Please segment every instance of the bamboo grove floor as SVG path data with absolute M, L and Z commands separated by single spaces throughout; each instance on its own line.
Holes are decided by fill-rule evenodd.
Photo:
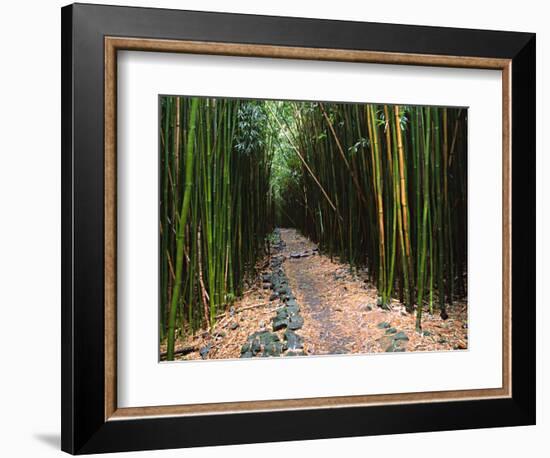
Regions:
M 314 244 L 291 228 L 279 230 L 284 247 L 280 254 L 284 256 L 283 268 L 299 305 L 304 322 L 303 326 L 297 333 L 304 339 L 304 354 L 315 355 L 387 352 L 392 351 L 433 351 L 466 350 L 468 345 L 467 306 L 466 302 L 456 302 L 448 308 L 449 319 L 444 321 L 436 314 L 425 313 L 423 319 L 423 334 L 415 332 L 415 316 L 405 312 L 404 306 L 394 299 L 388 312 L 376 306 L 376 289 L 365 280 L 366 275 L 362 271 L 351 272 L 349 266 L 316 252 Z M 234 305 L 232 309 L 219 317 L 215 328 L 209 332 L 205 331 L 176 341 L 176 359 L 182 360 L 201 359 L 231 359 L 240 357 L 242 347 L 252 333 L 263 330 L 270 330 L 272 317 L 280 305 L 278 301 L 270 301 L 271 290 L 262 288 L 261 275 Z M 260 267 L 267 267 L 270 259 L 264 259 Z M 166 344 L 161 344 L 161 355 L 166 349 Z M 302 257 L 299 253 L 309 253 Z

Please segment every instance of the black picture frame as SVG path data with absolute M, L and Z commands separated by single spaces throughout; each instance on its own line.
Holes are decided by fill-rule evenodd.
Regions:
M 536 358 L 535 297 L 535 204 L 535 34 L 509 32 L 217 13 L 80 4 L 62 7 L 62 387 L 62 450 L 76 454 L 325 438 L 524 425 L 535 425 L 535 362 Z M 106 36 L 130 37 L 373 51 L 382 52 L 511 59 L 512 227 L 511 251 L 512 273 L 512 394 L 511 398 L 353 407 L 228 414 L 105 420 L 104 227 L 104 40 Z

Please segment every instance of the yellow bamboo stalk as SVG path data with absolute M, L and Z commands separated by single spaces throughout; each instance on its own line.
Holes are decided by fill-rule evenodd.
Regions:
M 400 181 L 403 226 L 405 234 L 405 244 L 407 258 L 410 258 L 410 249 L 409 224 L 407 194 L 405 174 L 404 169 L 404 152 L 402 136 L 400 127 L 399 108 L 397 104 L 394 108 L 396 129 L 398 146 L 398 153 Z
M 393 164 L 392 155 L 391 150 L 392 152 L 391 144 L 392 144 L 391 140 L 390 123 L 390 117 L 388 107 L 387 105 L 384 105 L 384 111 L 386 123 L 385 124 L 385 130 L 387 150 L 387 158 L 389 166 L 389 173 L 393 178 Z
M 385 275 L 386 271 L 385 246 L 384 212 L 382 196 L 382 187 L 380 179 L 379 147 L 378 135 L 377 128 L 375 124 L 375 119 L 374 108 L 371 104 L 368 108 L 368 125 L 369 135 L 372 140 L 371 151 L 371 157 L 373 161 L 373 165 L 375 188 L 375 192 L 377 200 L 377 208 L 379 231 L 379 244 L 380 262 L 381 266 L 380 271 L 381 285 L 381 292 L 386 290 L 386 279 Z

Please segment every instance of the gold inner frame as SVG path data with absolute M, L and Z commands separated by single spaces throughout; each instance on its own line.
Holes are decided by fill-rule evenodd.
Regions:
M 180 416 L 255 412 L 262 411 L 331 408 L 391 404 L 470 400 L 511 397 L 511 180 L 511 60 L 505 59 L 379 52 L 367 51 L 277 46 L 114 37 L 104 37 L 104 88 L 104 183 L 105 249 L 104 257 L 105 329 L 105 385 L 104 408 L 106 421 L 134 419 L 155 416 Z M 503 258 L 502 273 L 503 277 L 502 300 L 503 314 L 502 337 L 502 376 L 503 384 L 501 388 L 370 395 L 326 397 L 295 399 L 179 405 L 117 408 L 117 349 L 116 298 L 117 196 L 116 120 L 117 114 L 117 50 L 185 53 L 196 54 L 351 62 L 472 68 L 500 70 L 502 74 L 502 221 L 503 239 L 502 254 Z

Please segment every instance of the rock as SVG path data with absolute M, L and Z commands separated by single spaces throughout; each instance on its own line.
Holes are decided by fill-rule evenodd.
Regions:
M 233 330 L 237 329 L 239 326 L 240 325 L 236 322 L 232 322 L 230 325 L 230 329 Z
M 374 308 L 372 304 L 367 304 L 364 308 L 368 311 L 372 311 Z
M 282 329 L 288 326 L 288 324 L 289 324 L 287 319 L 280 319 L 276 317 L 275 316 L 272 323 L 273 331 L 277 331 Z
M 248 341 L 250 342 L 255 341 L 257 340 L 260 344 L 261 345 L 266 345 L 273 342 L 279 342 L 280 340 L 278 335 L 270 332 L 268 331 L 259 331 L 252 334 L 248 337 Z
M 282 351 L 282 344 L 279 342 L 273 342 L 268 344 L 264 347 L 264 349 L 262 355 L 262 356 L 266 357 L 273 356 L 280 356 Z
M 301 254 L 297 252 L 291 252 L 290 254 L 290 258 L 296 259 L 301 257 Z
M 275 318 L 273 319 L 279 319 L 279 320 L 283 319 L 287 319 L 289 316 L 288 310 L 286 306 L 280 307 L 282 308 L 277 309 Z
M 397 333 L 397 329 L 392 327 L 386 330 L 386 334 L 388 334 L 388 335 Z
M 241 349 L 241 353 L 245 353 L 246 351 L 250 351 L 254 355 L 258 354 L 262 349 L 262 348 L 272 343 L 279 342 L 280 340 L 278 336 L 268 331 L 261 331 L 251 334 L 248 338 L 248 348 L 246 343 Z
M 235 313 L 235 308 L 234 306 L 230 306 L 229 311 L 231 317 L 233 317 Z
M 276 334 L 267 332 L 261 336 L 261 343 L 265 345 L 272 343 L 275 343 L 280 342 L 280 337 Z
M 380 322 L 377 326 L 377 328 L 382 329 L 387 329 L 391 327 L 390 323 L 388 322 Z
M 289 351 L 285 353 L 285 356 L 293 357 L 296 356 L 306 356 L 306 354 L 302 351 Z
M 289 320 L 288 327 L 291 330 L 295 330 L 299 329 L 303 326 L 304 322 L 303 318 L 299 315 L 291 315 Z
M 209 344 L 205 346 L 201 348 L 200 347 L 199 353 L 202 359 L 206 359 L 209 352 L 211 348 L 211 345 Z
M 295 315 L 299 313 L 300 309 L 300 307 L 296 304 L 294 305 L 287 305 L 286 308 L 289 315 Z
M 270 289 L 272 285 L 270 282 L 264 282 L 262 285 L 263 290 Z
M 290 329 L 287 329 L 284 334 L 284 338 L 286 342 L 287 348 L 290 350 L 302 349 L 303 347 L 303 338 Z
M 254 338 L 251 343 L 250 346 L 250 350 L 254 356 L 255 355 L 258 354 L 261 350 L 261 344 L 259 338 Z
M 405 333 L 404 332 L 400 332 L 393 336 L 394 340 L 397 340 L 408 341 L 409 339 Z
M 259 327 L 262 328 L 266 327 L 265 326 L 265 321 L 261 320 L 259 323 Z
M 281 286 L 278 290 L 278 292 L 281 297 L 286 296 L 290 296 L 291 294 L 291 292 L 287 285 L 283 285 L 285 286 Z
M 267 273 L 266 274 L 262 274 L 262 281 L 264 282 L 271 283 L 272 279 L 272 275 Z

